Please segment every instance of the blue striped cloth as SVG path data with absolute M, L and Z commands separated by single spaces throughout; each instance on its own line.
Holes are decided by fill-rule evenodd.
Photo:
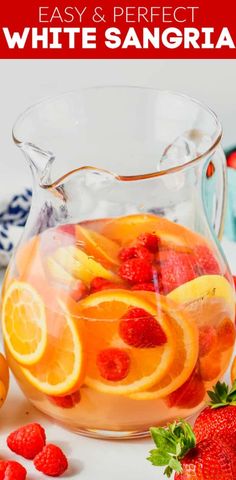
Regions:
M 22 232 L 22 228 L 25 224 L 28 216 L 31 204 L 32 192 L 30 189 L 25 189 L 22 193 L 14 195 L 13 197 L 4 201 L 0 201 L 0 267 L 4 267 L 8 264 L 12 251 L 19 240 Z

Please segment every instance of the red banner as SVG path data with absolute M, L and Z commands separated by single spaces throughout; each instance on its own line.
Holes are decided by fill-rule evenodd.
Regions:
M 121 58 L 125 59 L 138 58 L 170 58 L 174 59 L 181 58 L 236 58 L 236 7 L 231 0 L 226 0 L 222 3 L 215 0 L 194 0 L 190 2 L 186 0 L 173 0 L 169 2 L 161 0 L 140 0 L 136 2 L 132 0 L 96 0 L 63 0 L 59 2 L 48 0 L 26 0 L 18 3 L 6 2 L 1 2 L 0 9 L 0 58 L 52 58 L 56 59 L 69 58 Z

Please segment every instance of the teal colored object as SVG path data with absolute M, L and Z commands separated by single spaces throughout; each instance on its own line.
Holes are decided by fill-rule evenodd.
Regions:
M 227 238 L 232 241 L 236 241 L 236 170 L 232 168 L 228 168 L 227 170 L 228 176 L 228 192 L 227 207 L 225 223 L 224 233 Z

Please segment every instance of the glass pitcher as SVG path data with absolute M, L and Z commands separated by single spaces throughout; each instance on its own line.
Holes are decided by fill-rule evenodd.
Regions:
M 145 436 L 151 425 L 163 425 L 177 418 L 190 417 L 205 403 L 208 390 L 225 372 L 229 364 L 235 340 L 235 308 L 232 278 L 217 238 L 221 235 L 225 208 L 225 160 L 221 145 L 221 127 L 213 112 L 195 100 L 179 94 L 142 88 L 107 87 L 87 89 L 46 100 L 28 109 L 16 122 L 13 132 L 14 141 L 26 158 L 33 174 L 33 202 L 25 231 L 7 272 L 3 288 L 2 321 L 6 352 L 10 366 L 24 393 L 40 410 L 78 432 L 90 436 L 116 438 Z

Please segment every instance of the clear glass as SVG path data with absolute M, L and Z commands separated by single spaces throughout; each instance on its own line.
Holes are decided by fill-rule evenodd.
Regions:
M 225 159 L 220 145 L 221 127 L 213 112 L 193 99 L 174 93 L 134 87 L 103 87 L 83 90 L 48 99 L 28 109 L 17 121 L 13 130 L 14 140 L 29 162 L 33 176 L 33 203 L 24 234 L 8 269 L 3 287 L 2 322 L 6 351 L 10 366 L 22 389 L 35 406 L 60 422 L 80 433 L 98 437 L 122 438 L 146 435 L 151 425 L 162 425 L 179 417 L 190 417 L 203 405 L 208 388 L 223 375 L 229 364 L 235 340 L 234 318 L 235 314 L 233 283 L 228 266 L 218 241 L 222 231 L 225 205 Z

